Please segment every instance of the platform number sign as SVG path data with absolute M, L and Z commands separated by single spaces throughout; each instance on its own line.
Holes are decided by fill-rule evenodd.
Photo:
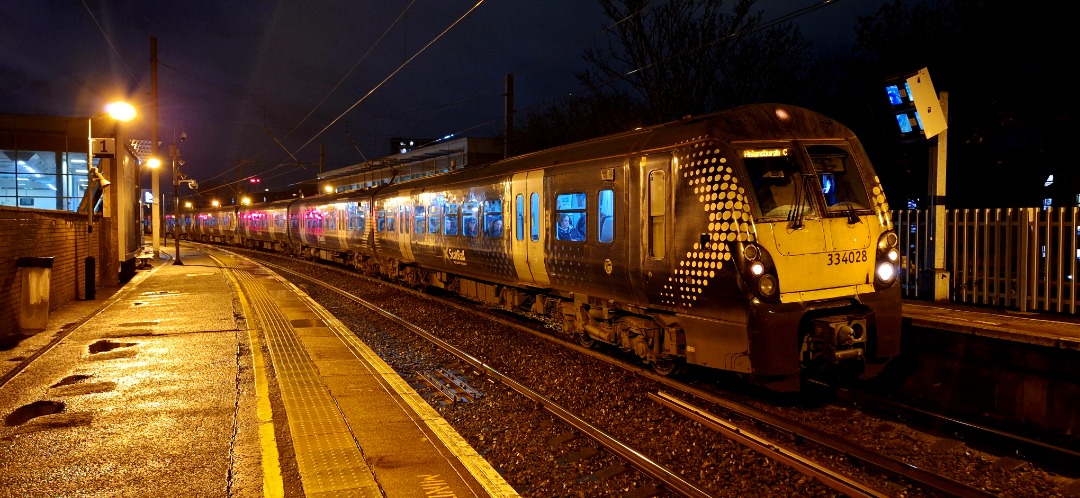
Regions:
M 116 149 L 115 138 L 94 138 L 92 148 L 94 158 L 114 158 Z

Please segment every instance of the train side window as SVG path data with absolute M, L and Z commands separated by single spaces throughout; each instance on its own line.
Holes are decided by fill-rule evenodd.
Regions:
M 376 227 L 378 232 L 382 232 L 386 231 L 386 214 L 384 210 L 380 210 L 377 215 L 377 223 Z
M 607 189 L 599 191 L 598 196 L 598 241 L 602 243 L 609 243 L 613 241 L 614 231 L 614 201 L 613 190 Z
M 649 187 L 648 208 L 648 246 L 650 256 L 655 259 L 663 259 L 666 255 L 666 233 L 667 189 L 666 174 L 660 170 L 649 171 L 648 182 Z
M 502 203 L 501 199 L 490 200 L 485 202 L 483 230 L 486 236 L 500 238 L 503 232 L 503 223 Z
M 424 234 L 427 229 L 426 214 L 426 210 L 424 206 L 418 205 L 414 208 L 415 217 L 414 221 L 415 233 L 418 234 Z
M 556 225 L 555 236 L 558 240 L 581 241 L 586 240 L 587 229 L 586 212 L 587 202 L 586 194 L 582 192 L 566 193 L 556 195 L 555 202 L 555 217 Z
M 515 237 L 518 242 L 524 240 L 525 211 L 524 198 L 523 194 L 517 194 L 515 201 Z
M 429 207 L 428 218 L 428 233 L 435 234 L 439 233 L 440 222 L 441 216 L 440 218 L 441 205 L 437 204 L 434 204 Z
M 445 206 L 444 219 L 444 235 L 458 235 L 458 204 L 449 204 Z
M 479 235 L 479 219 L 478 204 L 474 202 L 468 202 L 463 205 L 461 214 L 462 220 L 462 234 L 469 237 L 475 237 Z
M 536 192 L 532 192 L 530 198 L 530 236 L 532 241 L 535 242 L 539 240 L 540 228 L 540 207 L 539 194 Z

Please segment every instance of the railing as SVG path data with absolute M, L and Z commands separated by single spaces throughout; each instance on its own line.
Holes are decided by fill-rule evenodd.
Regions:
M 1037 208 L 955 209 L 946 211 L 945 269 L 951 276 L 950 301 L 958 303 L 986 305 L 1024 311 L 1041 311 L 1077 314 L 1077 286 L 1075 280 L 1078 263 L 1078 235 L 1080 212 L 1075 208 Z M 928 279 L 934 276 L 931 210 L 903 210 L 895 212 L 894 221 L 900 238 L 901 252 L 900 281 L 905 298 L 933 299 L 933 287 L 928 285 Z

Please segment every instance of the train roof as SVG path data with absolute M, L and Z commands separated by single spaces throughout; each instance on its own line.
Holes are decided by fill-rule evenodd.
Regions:
M 368 197 L 379 191 L 423 190 L 489 177 L 497 177 L 521 171 L 561 164 L 571 164 L 613 157 L 621 157 L 674 146 L 680 143 L 719 137 L 729 142 L 788 139 L 813 137 L 822 138 L 855 139 L 854 133 L 839 122 L 809 109 L 780 103 L 763 103 L 746 105 L 730 109 L 636 129 L 559 146 L 449 172 L 370 187 L 360 190 L 309 197 L 299 200 L 306 203 L 318 203 Z

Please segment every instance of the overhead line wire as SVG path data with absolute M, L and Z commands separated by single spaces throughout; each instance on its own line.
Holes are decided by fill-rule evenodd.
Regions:
M 478 8 L 485 0 L 479 0 L 477 3 L 425 45 L 405 61 L 397 68 L 343 112 L 318 132 L 310 139 L 293 152 L 299 152 L 307 146 L 360 104 L 413 61 L 413 60 L 424 52 L 453 28 Z

